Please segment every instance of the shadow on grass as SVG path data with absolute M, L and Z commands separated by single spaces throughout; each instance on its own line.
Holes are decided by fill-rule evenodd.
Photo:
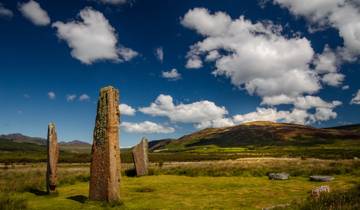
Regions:
M 130 169 L 125 170 L 125 175 L 128 177 L 136 177 L 137 176 L 136 171 L 136 169 L 134 168 Z
M 77 195 L 68 197 L 66 198 L 72 200 L 82 203 L 85 203 L 88 198 L 86 196 L 80 195 Z
M 138 192 L 145 193 L 149 192 L 153 192 L 156 190 L 150 187 L 140 187 L 142 188 L 137 188 L 133 191 Z
M 38 196 L 43 196 L 50 195 L 45 191 L 34 188 L 30 188 L 32 189 L 29 189 L 29 192 L 34 194 Z

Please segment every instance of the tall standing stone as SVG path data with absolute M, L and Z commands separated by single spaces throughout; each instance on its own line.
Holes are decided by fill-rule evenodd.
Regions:
M 119 137 L 119 118 L 120 114 L 119 105 L 119 94 L 118 90 L 110 86 L 100 89 L 100 93 L 97 106 L 97 110 L 96 121 L 93 135 L 92 156 L 90 174 L 90 179 L 89 200 L 95 200 L 106 201 L 110 202 L 119 201 L 120 197 L 119 191 L 120 177 L 120 160 Z
M 47 145 L 47 163 L 46 184 L 46 188 L 48 193 L 54 192 L 56 188 L 57 180 L 57 166 L 59 155 L 59 147 L 57 141 L 57 135 L 55 125 L 54 123 L 50 123 L 48 126 Z
M 141 142 L 133 148 L 132 152 L 135 165 L 136 172 L 137 176 L 141 176 L 149 174 L 148 173 L 148 141 L 146 138 L 142 138 Z

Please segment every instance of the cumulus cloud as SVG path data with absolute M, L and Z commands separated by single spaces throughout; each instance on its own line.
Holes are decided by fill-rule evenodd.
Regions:
M 141 112 L 153 116 L 162 116 L 167 117 L 173 122 L 190 123 L 194 123 L 196 127 L 198 124 L 207 123 L 211 122 L 215 120 L 223 119 L 228 112 L 225 107 L 219 107 L 213 102 L 205 100 L 191 103 L 187 104 L 179 103 L 181 104 L 174 104 L 173 99 L 170 95 L 166 95 L 160 94 L 155 101 L 156 102 L 151 103 L 149 107 L 143 107 L 138 110 Z
M 197 69 L 202 67 L 203 65 L 202 60 L 197 56 L 188 56 L 190 58 L 187 61 L 186 65 L 185 66 L 186 68 L 191 69 Z
M 348 85 L 344 85 L 342 88 L 342 90 L 347 90 L 351 87 Z
M 259 95 L 262 99 L 261 105 L 271 106 L 270 108 L 260 106 L 256 111 L 242 115 L 236 115 L 231 118 L 227 117 L 216 118 L 225 123 L 236 124 L 247 121 L 262 120 L 279 121 L 292 123 L 305 124 L 328 120 L 337 117 L 334 108 L 340 105 L 341 101 L 326 102 L 319 97 L 313 95 L 321 89 L 321 83 L 333 86 L 340 86 L 344 79 L 344 74 L 338 73 L 341 62 L 338 58 L 338 54 L 345 51 L 338 48 L 335 52 L 326 45 L 322 53 L 316 55 L 309 40 L 298 35 L 288 36 L 282 35 L 282 26 L 274 24 L 270 21 L 253 22 L 242 16 L 233 20 L 229 15 L 223 12 L 212 13 L 204 8 L 195 8 L 188 11 L 181 20 L 182 25 L 197 32 L 204 38 L 192 45 L 187 55 L 187 68 L 201 68 L 204 62 L 214 63 L 216 69 L 211 73 L 215 76 L 224 76 L 230 79 L 231 83 L 241 89 L 245 89 L 250 95 Z M 293 106 L 289 111 L 279 111 L 272 106 L 287 104 Z M 200 127 L 210 125 L 211 120 L 196 124 Z
M 162 63 L 164 59 L 164 52 L 162 47 L 159 47 L 155 49 L 155 55 L 160 62 Z
M 87 94 L 83 94 L 79 96 L 79 101 L 89 101 L 90 100 L 90 96 L 87 95 Z
M 199 129 L 209 128 L 209 127 L 213 128 L 217 128 L 233 126 L 235 125 L 234 121 L 230 118 L 219 118 L 221 119 L 217 119 L 209 121 L 205 121 L 195 125 L 196 128 Z
M 75 100 L 77 96 L 76 94 L 69 94 L 66 96 L 66 100 L 69 102 L 71 102 Z
M 268 97 L 264 97 L 261 104 L 264 105 L 271 105 L 271 106 L 283 104 L 293 104 L 295 108 L 303 109 L 308 110 L 306 109 L 317 108 L 334 108 L 342 104 L 340 101 L 333 101 L 330 103 L 325 101 L 319 97 L 317 96 L 301 96 L 292 98 L 285 95 L 277 95 L 279 96 Z
M 0 17 L 12 18 L 13 16 L 13 12 L 9 9 L 5 8 L 3 4 L 1 2 L 0 5 Z
M 57 97 L 56 96 L 55 92 L 51 91 L 47 93 L 49 99 L 53 100 Z
M 278 112 L 276 108 L 257 108 L 255 112 L 251 112 L 246 114 L 240 115 L 241 114 L 233 116 L 233 119 L 235 123 L 241 123 L 255 121 L 270 121 L 275 122 L 280 121 L 284 121 L 284 120 L 289 114 L 289 112 L 285 111 L 280 111 Z
M 327 85 L 336 87 L 341 85 L 343 82 L 345 78 L 345 75 L 344 75 L 340 73 L 327 73 L 329 74 L 325 74 L 322 78 L 323 83 L 327 84 Z
M 315 62 L 314 60 L 315 69 L 318 73 L 322 74 L 323 73 L 332 73 L 337 72 L 337 60 L 336 55 L 327 45 L 324 49 L 323 53 L 321 54 L 316 55 Z
M 77 21 L 71 21 L 66 23 L 58 21 L 51 25 L 57 29 L 57 36 L 61 39 L 65 40 L 71 49 L 71 55 L 75 58 L 86 64 L 91 64 L 96 61 L 101 60 L 110 60 L 118 62 L 128 61 L 137 56 L 137 52 L 129 48 L 122 46 L 118 47 L 118 39 L 115 30 L 101 12 L 95 10 L 89 7 L 87 7 L 80 11 L 79 16 L 81 20 Z
M 126 115 L 131 116 L 135 115 L 136 111 L 134 108 L 126 104 L 120 104 L 119 107 L 121 115 Z
M 163 125 L 158 124 L 150 121 L 146 121 L 139 123 L 135 123 L 125 122 L 121 123 L 121 127 L 126 131 L 124 132 L 133 133 L 144 133 L 148 134 L 155 133 L 171 133 L 175 132 L 175 129 L 172 127 L 167 127 Z
M 317 0 L 307 1 L 305 4 L 303 0 L 273 0 L 274 3 L 278 4 L 282 7 L 286 8 L 293 14 L 297 16 L 301 16 L 306 18 L 311 25 L 311 27 L 316 27 L 317 30 L 321 30 L 329 26 L 335 28 L 339 31 L 339 35 L 343 38 L 344 42 L 344 48 L 342 54 L 343 58 L 348 60 L 352 60 L 354 56 L 360 56 L 360 14 L 359 5 L 358 1 L 352 0 L 334 0 L 330 1 L 326 0 Z
M 336 118 L 337 114 L 330 108 L 316 108 L 315 113 L 311 113 L 306 110 L 295 108 L 290 111 L 279 111 L 275 108 L 257 108 L 256 111 L 241 115 L 237 115 L 233 116 L 234 123 L 241 123 L 255 121 L 264 121 L 281 122 L 301 124 L 308 124 L 327 120 Z
M 360 89 L 359 89 L 354 97 L 354 99 L 353 97 L 350 103 L 351 104 L 360 104 Z
M 181 79 L 181 75 L 182 74 L 178 73 L 177 69 L 173 68 L 172 70 L 168 71 L 166 71 L 162 72 L 162 77 L 173 81 Z
M 258 108 L 257 111 L 244 116 L 240 115 L 240 117 L 234 118 L 236 122 L 247 121 L 252 117 L 255 119 L 275 121 L 279 121 L 291 123 L 304 124 L 308 124 L 326 120 L 333 119 L 337 117 L 337 113 L 333 111 L 336 107 L 342 105 L 342 102 L 335 100 L 331 102 L 327 102 L 317 96 L 308 96 L 290 97 L 283 95 L 271 97 L 264 97 L 261 105 L 270 105 L 291 104 L 295 107 L 290 111 L 278 111 L 273 108 Z M 316 112 L 309 113 L 312 108 Z
M 223 12 L 218 12 L 211 14 L 206 8 L 196 8 L 188 11 L 181 21 L 182 25 L 195 31 L 205 38 L 191 46 L 187 56 L 188 60 L 186 67 L 190 68 L 198 68 L 202 66 L 202 57 L 205 56 L 205 61 L 211 61 L 215 63 L 215 68 L 213 75 L 218 76 L 222 75 L 230 78 L 232 84 L 240 88 L 244 87 L 250 94 L 256 94 L 260 96 L 271 96 L 283 94 L 289 96 L 295 96 L 307 93 L 316 93 L 320 88 L 319 79 L 314 71 L 310 69 L 309 65 L 313 58 L 314 52 L 308 39 L 297 37 L 287 38 L 281 35 L 281 26 L 274 25 L 270 22 L 260 22 L 254 23 L 246 19 L 242 16 L 237 19 L 232 20 L 230 16 Z
M 41 7 L 36 1 L 31 0 L 28 2 L 19 4 L 19 9 L 22 14 L 34 24 L 38 26 L 45 26 L 49 24 L 50 24 L 50 19 L 46 11 L 43 9 Z

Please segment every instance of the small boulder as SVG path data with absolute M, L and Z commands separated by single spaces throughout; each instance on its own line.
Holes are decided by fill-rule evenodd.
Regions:
M 325 193 L 329 193 L 330 191 L 330 187 L 326 185 L 325 186 L 321 186 L 313 189 L 311 192 L 311 196 L 314 198 L 319 198 L 321 194 Z
M 310 176 L 310 180 L 313 181 L 324 182 L 328 182 L 334 180 L 334 177 L 330 176 L 320 176 L 316 175 L 314 176 Z
M 289 179 L 289 175 L 290 174 L 286 173 L 282 172 L 284 173 L 269 173 L 269 174 L 268 176 L 270 180 L 287 180 Z

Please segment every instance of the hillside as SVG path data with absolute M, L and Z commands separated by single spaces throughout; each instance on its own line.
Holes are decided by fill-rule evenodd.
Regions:
M 260 146 L 268 146 L 275 145 L 280 146 L 297 145 L 310 146 L 318 144 L 329 144 L 333 143 L 337 140 L 344 140 L 348 139 L 355 140 L 360 140 L 360 133 L 355 131 L 353 126 L 351 130 L 339 128 L 323 129 L 308 126 L 285 123 L 279 123 L 260 121 L 252 122 L 230 127 L 220 128 L 207 128 L 182 137 L 176 140 L 170 142 L 162 147 L 156 149 L 177 149 L 194 147 L 199 146 L 212 145 L 220 147 L 237 147 L 253 145 Z
M 326 128 L 327 129 L 345 130 L 349 131 L 356 132 L 360 133 L 360 124 L 355 124 L 351 125 L 346 125 L 334 127 Z
M 38 137 L 33 137 L 27 136 L 19 133 L 16 133 L 12 134 L 0 135 L 0 139 L 8 140 L 13 142 L 22 143 L 30 143 L 40 145 L 46 145 L 46 139 Z
M 0 151 L 46 151 L 46 139 L 45 139 L 38 137 L 32 137 L 24 135 L 19 133 L 14 134 L 0 135 Z M 90 152 L 91 148 L 91 144 L 78 140 L 74 140 L 72 141 L 67 141 L 69 142 L 61 141 L 59 142 L 60 148 L 60 150 L 77 153 L 82 153 L 86 152 L 86 153 Z

